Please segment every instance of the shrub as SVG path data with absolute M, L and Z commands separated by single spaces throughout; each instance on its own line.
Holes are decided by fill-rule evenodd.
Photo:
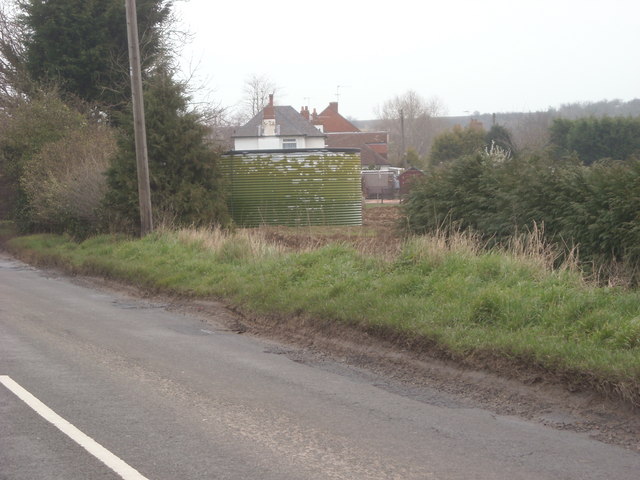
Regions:
M 558 154 L 563 155 L 575 152 L 585 165 L 590 165 L 599 160 L 606 158 L 612 158 L 618 160 L 627 160 L 632 156 L 640 153 L 640 118 L 624 117 L 607 117 L 599 118 L 591 117 L 574 120 L 560 119 L 555 120 L 550 129 L 551 135 L 551 143 L 556 147 Z
M 59 232 L 63 231 L 82 236 L 98 228 L 98 210 L 106 190 L 106 180 L 105 173 L 108 167 L 110 158 L 116 151 L 115 133 L 105 125 L 90 123 L 68 133 L 58 141 L 45 144 L 40 152 L 26 161 L 21 181 L 30 209 L 30 220 L 34 229 Z
M 464 129 L 459 126 L 454 127 L 451 131 L 443 133 L 434 139 L 429 159 L 431 165 L 438 165 L 450 162 L 463 156 L 472 155 L 482 150 L 485 145 L 485 133 L 481 126 L 474 124 Z
M 83 116 L 69 107 L 61 101 L 56 92 L 42 92 L 29 101 L 23 101 L 13 108 L 2 111 L 3 121 L 3 127 L 0 131 L 0 173 L 5 184 L 6 196 L 4 200 L 8 204 L 5 208 L 11 211 L 11 217 L 15 220 L 22 231 L 31 229 L 30 206 L 21 185 L 21 181 L 26 163 L 37 154 L 48 143 L 57 141 L 64 137 L 69 131 L 81 127 L 84 121 Z
M 476 231 L 490 244 L 507 242 L 514 234 L 534 229 L 538 225 L 544 226 L 546 239 L 562 246 L 566 255 L 572 254 L 575 247 L 579 249 L 580 258 L 591 273 L 604 273 L 604 279 L 625 270 L 627 277 L 637 284 L 640 278 L 640 160 L 598 162 L 590 166 L 582 166 L 575 158 L 558 161 L 543 155 L 509 159 L 498 162 L 485 154 L 457 159 L 450 164 L 431 169 L 420 183 L 410 193 L 405 204 L 409 229 L 415 233 L 435 232 L 444 226 Z

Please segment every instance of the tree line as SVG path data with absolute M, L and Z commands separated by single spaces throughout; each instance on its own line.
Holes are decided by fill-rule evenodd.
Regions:
M 380 129 L 389 132 L 389 160 L 392 165 L 401 166 L 407 163 L 418 168 L 425 168 L 431 161 L 432 149 L 442 148 L 442 134 L 455 135 L 469 125 L 476 126 L 480 124 L 485 128 L 499 126 L 508 130 L 512 149 L 531 152 L 547 148 L 551 143 L 551 127 L 556 119 L 575 120 L 585 118 L 597 119 L 606 117 L 610 119 L 640 116 L 640 98 L 628 101 L 612 100 L 564 104 L 557 108 L 550 108 L 544 111 L 528 112 L 485 113 L 475 112 L 471 116 L 455 117 L 447 117 L 444 103 L 436 97 L 426 99 L 411 89 L 403 94 L 397 95 L 386 101 L 377 109 L 377 121 L 354 121 L 364 129 Z
M 4 4 L 0 12 L 0 183 L 4 184 L 9 214 L 23 232 L 36 231 L 70 232 L 79 235 L 108 230 L 135 232 L 139 229 L 138 201 L 125 8 L 121 0 L 61 0 L 54 2 L 15 0 Z M 186 85 L 176 79 L 173 36 L 172 2 L 167 0 L 138 0 L 137 5 L 146 113 L 152 202 L 156 218 L 179 225 L 208 225 L 228 222 L 218 165 L 219 152 L 207 140 L 207 130 L 203 114 L 190 108 Z

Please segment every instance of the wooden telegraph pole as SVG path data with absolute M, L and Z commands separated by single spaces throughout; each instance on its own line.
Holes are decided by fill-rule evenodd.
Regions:
M 150 192 L 148 157 L 142 85 L 139 42 L 136 7 L 135 0 L 125 0 L 130 64 L 135 141 L 137 166 L 138 187 L 142 237 L 153 231 L 153 225 Z
M 406 151 L 405 142 L 405 131 L 404 112 L 402 108 L 400 111 L 400 116 L 401 138 L 401 162 L 403 167 L 407 169 L 406 155 L 405 149 Z

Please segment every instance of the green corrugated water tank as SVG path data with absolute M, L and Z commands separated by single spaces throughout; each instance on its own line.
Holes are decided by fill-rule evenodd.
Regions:
M 221 164 L 229 195 L 229 209 L 234 220 L 239 226 L 250 227 L 265 225 L 304 226 L 313 225 L 362 225 L 361 163 L 359 149 L 324 149 L 320 150 L 293 150 L 233 151 L 224 155 Z

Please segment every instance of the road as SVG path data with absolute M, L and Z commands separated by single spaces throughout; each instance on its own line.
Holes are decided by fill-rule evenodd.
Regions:
M 409 395 L 385 386 L 384 381 L 372 374 L 329 361 L 311 361 L 291 347 L 230 331 L 223 324 L 168 310 L 161 304 L 83 286 L 63 278 L 52 276 L 0 255 L 0 378 L 5 380 L 0 386 L 0 480 L 151 478 L 155 479 L 493 479 L 639 479 L 640 454 L 595 441 L 585 435 L 560 431 L 513 417 L 501 416 L 457 402 L 435 391 Z M 79 444 L 79 440 L 57 428 L 15 393 L 9 386 L 17 385 L 133 471 L 129 478 Z

